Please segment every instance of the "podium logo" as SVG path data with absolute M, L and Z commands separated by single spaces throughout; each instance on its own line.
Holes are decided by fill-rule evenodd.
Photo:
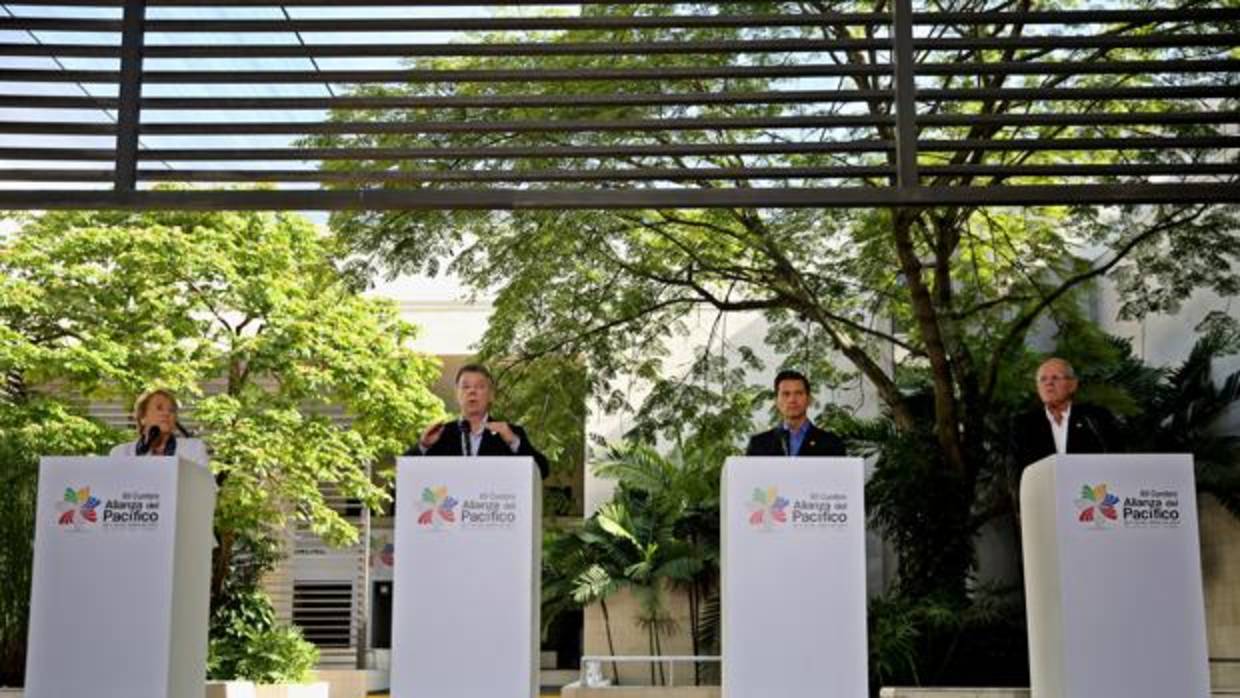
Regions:
M 81 530 L 85 524 L 95 524 L 97 520 L 96 510 L 100 503 L 99 499 L 91 495 L 90 487 L 84 487 L 77 489 L 67 487 L 62 501 L 58 503 L 58 524 L 63 527 L 71 526 L 76 530 Z
M 1104 483 L 1095 486 L 1083 485 L 1080 496 L 1076 501 L 1078 512 L 1078 521 L 1083 524 L 1092 524 L 1098 528 L 1106 527 L 1109 522 L 1118 522 L 1118 513 L 1115 506 L 1120 501 L 1117 496 L 1107 491 L 1108 485 Z
M 788 499 L 779 495 L 776 487 L 763 488 L 759 487 L 754 489 L 749 504 L 749 524 L 756 527 L 760 526 L 767 529 L 787 523 L 787 514 L 786 509 L 790 503 Z
M 420 512 L 417 520 L 419 525 L 424 526 L 440 527 L 446 524 L 452 524 L 456 522 L 457 516 L 454 510 L 459 502 L 448 494 L 447 486 L 440 486 L 424 488 L 419 506 Z

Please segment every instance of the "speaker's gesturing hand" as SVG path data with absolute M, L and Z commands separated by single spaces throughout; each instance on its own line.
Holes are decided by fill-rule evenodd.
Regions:
M 423 433 L 419 441 L 419 445 L 425 450 L 431 448 L 441 437 L 446 424 L 441 422 L 430 425 Z
M 511 447 L 516 440 L 517 437 L 510 425 L 506 422 L 496 421 L 491 421 L 486 424 L 487 429 L 498 435 Z

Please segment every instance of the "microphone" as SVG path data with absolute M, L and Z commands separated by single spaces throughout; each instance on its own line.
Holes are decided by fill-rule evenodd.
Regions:
M 779 437 L 784 456 L 791 456 L 791 442 L 790 444 L 791 435 L 789 430 L 781 427 L 778 431 L 779 433 Z
M 467 418 L 462 417 L 458 422 L 458 426 L 461 435 L 462 453 L 466 456 L 472 456 L 472 430 L 470 422 Z
M 1109 445 L 1096 427 L 1092 419 L 1087 415 L 1082 415 L 1082 418 L 1100 445 L 1103 453 L 1109 453 Z
M 159 438 L 161 431 L 157 425 L 152 425 L 140 439 L 136 449 L 137 455 L 146 455 L 154 444 Z

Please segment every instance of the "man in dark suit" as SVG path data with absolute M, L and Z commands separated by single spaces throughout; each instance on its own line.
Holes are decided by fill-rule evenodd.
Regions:
M 797 371 L 785 370 L 777 374 L 774 383 L 777 410 L 784 422 L 774 429 L 754 435 L 750 438 L 746 451 L 747 456 L 845 456 L 845 443 L 835 434 L 818 428 L 808 419 L 808 410 L 811 400 L 811 388 L 808 379 Z
M 1013 434 L 1016 444 L 1017 465 L 1022 469 L 1044 457 L 1056 454 L 1084 454 L 1113 452 L 1119 448 L 1118 430 L 1114 416 L 1106 408 L 1077 403 L 1073 399 L 1078 386 L 1078 381 L 1072 366 L 1062 358 L 1051 358 L 1041 364 L 1036 377 L 1038 393 L 1042 406 L 1018 417 L 1014 425 Z
M 481 364 L 468 364 L 459 369 L 456 378 L 456 393 L 462 416 L 456 420 L 433 424 L 426 429 L 416 445 L 405 454 L 411 456 L 531 456 L 535 461 L 544 480 L 549 473 L 549 465 L 545 456 L 534 447 L 524 429 L 518 425 L 493 419 L 489 412 L 493 400 L 494 383 L 490 372 Z

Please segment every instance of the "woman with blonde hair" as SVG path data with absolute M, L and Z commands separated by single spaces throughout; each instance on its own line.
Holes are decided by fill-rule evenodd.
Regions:
M 178 456 L 205 466 L 209 463 L 205 444 L 199 439 L 189 438 L 189 434 L 177 421 L 179 405 L 175 395 L 169 390 L 160 388 L 146 391 L 135 400 L 133 416 L 138 438 L 134 441 L 119 444 L 112 449 L 110 455 L 115 456 Z M 177 430 L 184 437 L 178 439 Z

